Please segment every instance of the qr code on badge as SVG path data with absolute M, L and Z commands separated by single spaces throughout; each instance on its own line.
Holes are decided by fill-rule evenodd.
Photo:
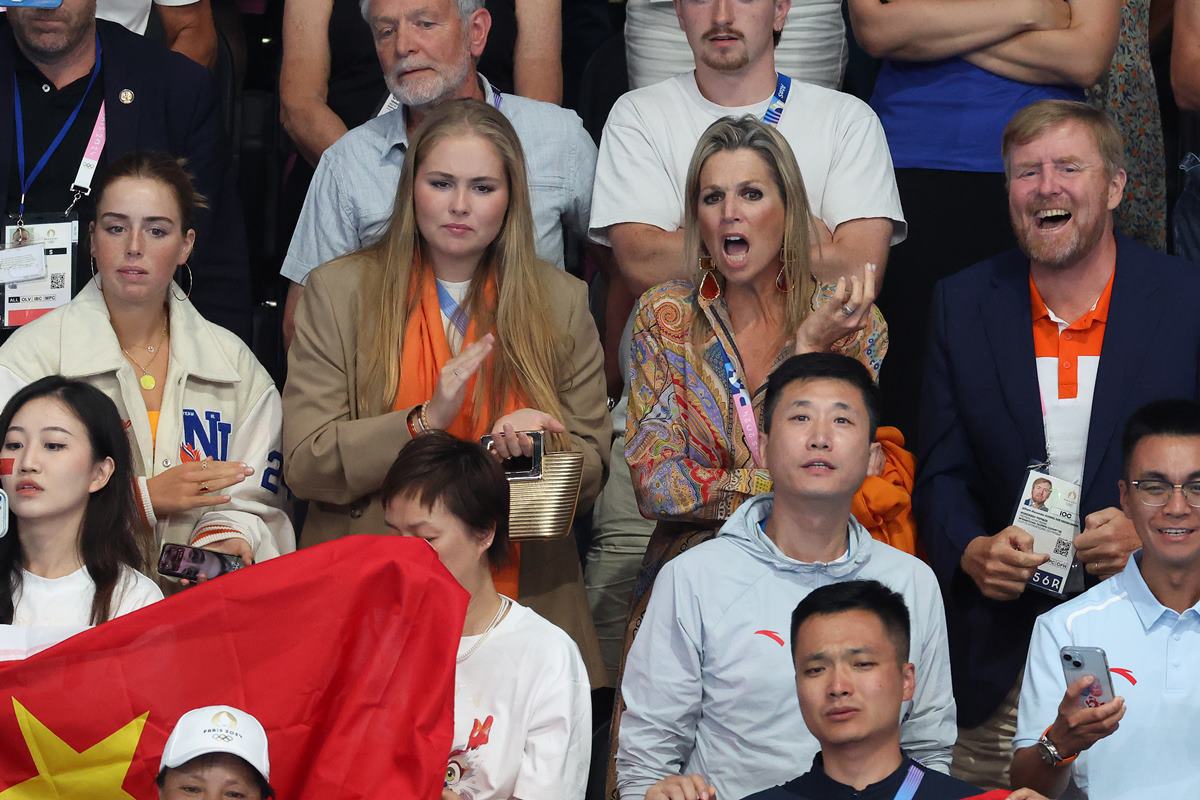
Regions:
M 1070 555 L 1071 543 L 1069 540 L 1059 538 L 1054 545 L 1054 555 L 1059 556 L 1066 557 Z
M 50 277 L 50 286 L 52 290 L 60 290 L 65 288 L 65 273 L 52 273 Z

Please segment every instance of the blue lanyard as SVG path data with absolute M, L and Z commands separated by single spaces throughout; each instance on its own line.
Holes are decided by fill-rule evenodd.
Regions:
M 914 763 L 910 767 L 904 781 L 899 788 L 893 800 L 912 800 L 916 793 L 923 779 L 924 773 L 920 767 Z
M 15 72 L 13 78 L 17 157 L 21 194 L 19 202 L 18 219 L 19 225 L 24 215 L 26 194 L 59 146 L 76 120 L 96 80 L 102 65 L 102 49 L 98 32 L 95 45 L 96 51 L 95 63 L 84 93 L 64 124 L 29 174 L 26 174 L 26 164 L 23 129 L 23 116 L 21 96 L 19 86 Z
M 435 279 L 441 311 L 448 317 L 450 321 L 458 330 L 460 335 L 465 337 L 468 324 L 468 316 L 466 312 L 455 300 L 444 286 Z
M 773 96 L 763 116 L 763 121 L 768 124 L 774 126 L 778 125 L 787 102 L 792 81 L 789 76 L 777 72 L 777 85 Z

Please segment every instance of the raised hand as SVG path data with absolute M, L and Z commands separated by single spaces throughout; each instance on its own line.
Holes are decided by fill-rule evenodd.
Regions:
M 831 298 L 808 315 L 796 331 L 794 354 L 828 351 L 834 343 L 861 330 L 870 318 L 877 293 L 876 284 L 876 264 L 870 263 L 864 265 L 862 276 L 840 277 Z
M 444 430 L 452 424 L 462 407 L 470 379 L 477 373 L 493 350 L 495 341 L 494 334 L 489 333 L 479 340 L 464 348 L 458 355 L 446 362 L 440 373 L 433 397 L 428 402 L 425 407 L 426 420 L 432 428 Z

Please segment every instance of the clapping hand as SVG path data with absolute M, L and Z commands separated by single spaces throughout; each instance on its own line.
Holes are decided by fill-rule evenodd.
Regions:
M 432 398 L 425 404 L 425 418 L 433 429 L 444 430 L 452 424 L 462 408 L 471 378 L 475 376 L 494 348 L 495 335 L 490 333 L 465 348 L 458 355 L 446 362 L 441 371 Z

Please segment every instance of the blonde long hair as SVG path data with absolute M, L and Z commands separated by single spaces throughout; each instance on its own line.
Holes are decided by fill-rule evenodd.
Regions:
M 812 310 L 817 284 L 812 273 L 810 251 L 812 216 L 805 186 L 791 147 L 776 129 L 752 116 L 748 115 L 739 118 L 727 117 L 718 120 L 708 127 L 697 144 L 687 171 L 685 198 L 685 262 L 697 288 L 703 276 L 699 264 L 700 258 L 709 256 L 699 231 L 698 211 L 701 172 L 708 159 L 720 152 L 748 149 L 757 154 L 766 165 L 775 185 L 782 195 L 785 208 L 784 231 L 781 251 L 782 267 L 791 291 L 782 296 L 786 336 L 791 337 Z M 705 336 L 706 318 L 698 312 L 693 319 L 693 337 L 697 342 Z M 718 270 L 714 277 L 724 285 Z
M 490 407 L 482 410 L 492 422 L 501 415 L 504 398 L 515 391 L 527 404 L 562 420 L 562 409 L 557 393 L 559 352 L 564 332 L 553 329 L 547 313 L 551 298 L 537 275 L 534 229 L 523 151 L 515 130 L 501 112 L 477 100 L 462 99 L 445 102 L 430 113 L 409 144 L 388 229 L 378 243 L 361 250 L 379 264 L 368 272 L 362 289 L 357 341 L 364 358 L 364 368 L 358 372 L 359 412 L 365 415 L 372 403 L 385 410 L 392 406 L 402 374 L 400 359 L 407 321 L 420 301 L 414 266 L 420 260 L 423 243 L 414 212 L 415 176 L 425 157 L 439 142 L 455 136 L 472 135 L 485 140 L 502 160 L 509 189 L 509 203 L 499 234 L 484 253 L 464 304 L 480 335 L 491 330 L 496 334 L 495 349 L 476 380 L 475 400 L 478 414 L 484 385 L 492 386 Z M 491 276 L 495 278 L 498 297 L 494 308 L 483 290 Z

